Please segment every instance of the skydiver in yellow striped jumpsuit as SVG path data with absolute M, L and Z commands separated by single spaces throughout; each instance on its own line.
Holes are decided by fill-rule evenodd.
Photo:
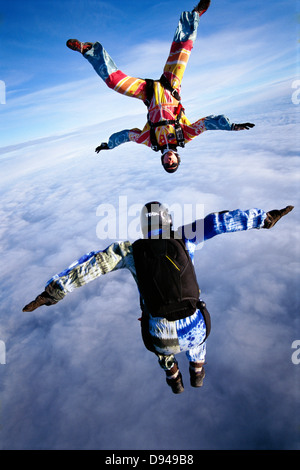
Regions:
M 182 13 L 174 36 L 169 56 L 163 71 L 163 83 L 159 80 L 154 80 L 150 98 L 147 80 L 128 76 L 120 70 L 100 43 L 83 43 L 75 39 L 68 40 L 67 45 L 70 49 L 81 52 L 94 68 L 97 74 L 104 80 L 108 87 L 124 95 L 140 99 L 148 105 L 148 121 L 142 131 L 136 128 L 122 130 L 111 135 L 107 143 L 103 143 L 96 148 L 96 152 L 112 149 L 123 143 L 131 141 L 142 144 L 162 153 L 161 162 L 166 171 L 170 173 L 176 171 L 180 163 L 180 158 L 177 150 L 178 146 L 183 146 L 197 136 L 207 130 L 242 130 L 251 128 L 255 125 L 250 123 L 238 124 L 232 124 L 226 116 L 221 115 L 202 118 L 191 124 L 185 115 L 180 100 L 180 92 L 183 75 L 196 37 L 199 20 L 208 8 L 211 0 L 201 0 L 191 12 L 186 11 Z M 179 133 L 181 130 L 181 141 L 179 141 L 174 124 L 178 117 Z

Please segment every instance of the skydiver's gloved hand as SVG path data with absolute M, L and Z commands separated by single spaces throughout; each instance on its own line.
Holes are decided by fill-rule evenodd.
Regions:
M 22 311 L 25 312 L 31 312 L 38 308 L 39 307 L 44 305 L 48 306 L 53 305 L 57 303 L 58 302 L 52 298 L 46 291 L 45 291 L 36 297 L 36 299 L 25 306 Z
M 106 143 L 101 143 L 101 145 L 96 148 L 95 151 L 97 153 L 98 153 L 102 150 L 109 150 L 108 144 Z
M 292 210 L 293 210 L 294 206 L 287 206 L 286 208 L 279 210 L 272 210 L 266 213 L 267 216 L 264 222 L 263 228 L 269 229 L 273 227 L 281 218 L 287 214 Z
M 249 129 L 254 127 L 256 125 L 252 123 L 242 123 L 240 124 L 233 124 L 233 130 L 237 131 L 242 130 L 249 130 Z

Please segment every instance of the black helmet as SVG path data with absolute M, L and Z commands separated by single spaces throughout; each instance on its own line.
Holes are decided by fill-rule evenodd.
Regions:
M 141 229 L 144 237 L 147 238 L 151 235 L 159 235 L 162 229 L 170 230 L 173 223 L 172 218 L 168 211 L 168 208 L 163 204 L 157 201 L 153 201 L 148 203 L 142 208 L 141 213 Z

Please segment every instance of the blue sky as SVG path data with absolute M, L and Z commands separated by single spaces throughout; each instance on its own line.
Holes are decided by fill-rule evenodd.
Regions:
M 0 283 L 0 339 L 6 346 L 6 364 L 0 364 L 0 449 L 153 449 L 225 449 L 300 449 L 299 402 L 300 366 L 292 363 L 292 342 L 300 340 L 299 293 L 299 105 L 292 103 L 293 83 L 300 78 L 297 63 L 299 28 L 296 1 L 215 1 L 201 20 L 197 39 L 183 80 L 182 95 L 187 116 L 192 121 L 211 114 L 225 114 L 234 122 L 253 121 L 257 126 L 248 132 L 206 132 L 181 150 L 182 164 L 173 176 L 163 171 L 158 157 L 148 148 L 129 143 L 97 156 L 93 149 L 116 130 L 145 125 L 145 105 L 108 90 L 83 57 L 64 46 L 67 39 L 100 40 L 124 72 L 144 77 L 160 77 L 181 9 L 189 9 L 194 5 L 177 1 L 147 2 L 51 1 L 31 1 L 0 4 L 0 79 L 6 83 L 6 104 L 0 104 L 0 236 L 1 258 Z M 172 395 L 154 356 L 144 348 L 140 333 L 138 292 L 130 273 L 120 270 L 78 289 L 56 305 L 25 314 L 21 308 L 43 290 L 47 281 L 88 251 L 105 249 L 113 240 L 98 237 L 99 205 L 110 204 L 118 210 L 120 196 L 125 197 L 129 207 L 157 199 L 168 205 L 203 204 L 204 213 L 229 209 L 256 207 L 269 210 L 295 204 L 295 209 L 272 229 L 224 235 L 208 241 L 195 255 L 195 268 L 202 294 L 212 316 L 212 331 L 207 343 L 207 361 L 204 387 L 200 390 L 189 388 L 187 360 L 182 353 L 178 358 L 186 390 L 179 396 Z
M 182 7 L 182 2 L 139 2 L 65 1 L 30 1 L 18 2 L 18 8 L 12 3 L 2 3 L 0 10 L 0 30 L 1 34 L 0 55 L 0 79 L 6 84 L 6 104 L 0 106 L 1 132 L 1 147 L 17 143 L 69 131 L 82 126 L 113 119 L 128 111 L 127 101 L 118 100 L 103 85 L 87 63 L 76 53 L 65 47 L 66 39 L 76 37 L 84 41 L 100 40 L 122 70 L 133 75 L 155 78 L 160 75 Z M 213 2 L 209 11 L 200 24 L 198 38 L 183 85 L 183 93 L 186 105 L 198 106 L 197 117 L 206 111 L 204 103 L 213 101 L 218 95 L 218 86 L 222 86 L 222 96 L 240 93 L 256 95 L 259 86 L 270 87 L 282 80 L 291 80 L 297 75 L 296 54 L 298 29 L 296 3 L 292 0 L 284 1 L 250 2 L 242 0 L 234 2 L 223 0 Z M 209 89 L 198 84 L 199 72 L 205 82 L 214 85 L 211 98 L 208 93 Z M 144 113 L 141 103 L 132 102 L 130 113 Z M 208 114 L 216 112 L 212 105 Z M 192 6 L 187 3 L 184 7 L 188 9 Z

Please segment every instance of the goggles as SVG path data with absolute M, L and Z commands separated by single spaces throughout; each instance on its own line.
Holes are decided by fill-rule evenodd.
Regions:
M 175 169 L 178 167 L 178 162 L 174 163 L 170 163 L 172 164 L 166 163 L 163 164 L 163 165 L 166 170 L 170 170 Z

